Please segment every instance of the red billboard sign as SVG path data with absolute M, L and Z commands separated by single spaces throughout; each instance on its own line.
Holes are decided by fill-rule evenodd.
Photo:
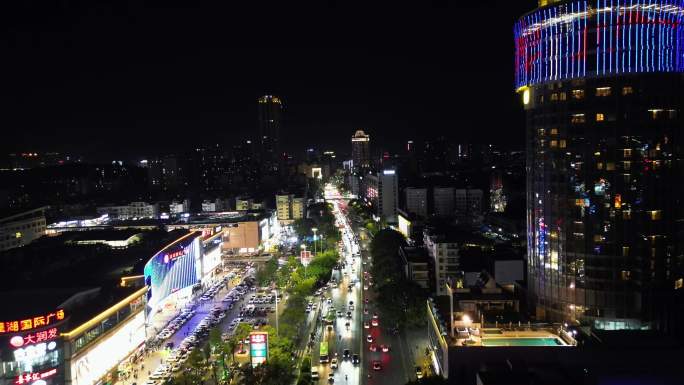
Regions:
M 44 327 L 59 322 L 65 318 L 65 311 L 61 309 L 49 314 L 19 320 L 0 322 L 0 334 L 22 332 L 22 331 L 31 330 Z

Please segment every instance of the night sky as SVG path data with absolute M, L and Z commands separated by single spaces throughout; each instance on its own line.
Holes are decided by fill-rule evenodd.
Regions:
M 267 92 L 281 96 L 287 105 L 282 137 L 286 148 L 297 150 L 307 147 L 332 148 L 348 151 L 349 136 L 360 127 L 372 135 L 373 146 L 395 150 L 404 140 L 446 136 L 456 141 L 485 141 L 523 143 L 523 117 L 513 91 L 513 47 L 512 26 L 515 19 L 536 6 L 536 1 L 415 2 L 423 8 L 406 8 L 393 4 L 352 6 L 343 1 L 312 6 L 273 6 L 263 2 L 239 1 L 183 2 L 133 0 L 105 3 L 100 1 L 18 2 L 17 8 L 3 12 L 2 21 L 6 27 L 0 42 L 3 60 L 1 151 L 39 151 L 54 150 L 110 156 L 145 154 L 182 149 L 189 146 L 216 143 L 227 145 L 253 134 L 256 128 L 256 97 Z

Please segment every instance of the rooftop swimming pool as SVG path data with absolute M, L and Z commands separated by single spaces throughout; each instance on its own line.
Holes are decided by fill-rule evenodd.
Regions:
M 507 346 L 568 346 L 558 338 L 554 338 L 550 337 L 546 338 L 524 337 L 518 338 L 482 338 L 482 346 L 494 347 Z

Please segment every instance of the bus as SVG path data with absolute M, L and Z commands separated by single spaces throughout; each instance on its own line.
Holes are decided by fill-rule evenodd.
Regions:
M 325 324 L 329 326 L 333 325 L 334 321 L 335 323 L 336 317 L 334 311 L 330 310 L 329 310 L 325 318 Z
M 329 358 L 328 343 L 327 341 L 322 341 L 320 345 L 320 350 L 319 359 L 320 363 L 325 363 L 329 362 Z

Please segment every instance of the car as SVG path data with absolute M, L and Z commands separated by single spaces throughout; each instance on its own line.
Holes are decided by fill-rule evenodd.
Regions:
M 346 316 L 347 316 L 348 319 L 351 319 L 352 318 L 352 314 L 351 312 L 347 312 Z
M 419 379 L 423 378 L 423 372 L 421 367 L 417 366 L 415 368 L 416 377 Z
M 369 321 L 364 321 L 363 324 L 364 329 L 369 329 L 370 327 L 369 323 L 367 322 Z
M 344 349 L 343 354 L 343 359 L 349 359 L 350 357 L 350 350 L 348 349 Z
M 365 306 L 363 309 L 363 313 L 366 314 L 368 314 L 368 310 Z
M 372 319 L 378 319 L 379 318 L 378 313 L 374 313 L 372 317 L 374 318 Z
M 332 304 L 332 299 L 331 298 L 327 298 L 326 302 L 329 304 Z
M 352 311 L 354 310 L 354 305 L 349 305 L 348 308 L 351 312 Z
M 311 369 L 311 378 L 314 379 L 318 379 L 319 377 L 318 368 L 316 366 L 312 366 Z
M 329 384 L 333 384 L 334 382 L 334 373 L 332 372 L 330 372 L 328 376 L 328 382 Z
M 381 348 L 382 352 L 386 352 L 385 353 L 389 352 L 390 348 L 389 345 L 381 345 Z
M 353 306 L 354 304 L 354 302 L 350 300 L 349 302 L 349 306 Z
M 332 358 L 331 363 L 330 365 L 332 369 L 336 369 L 338 366 L 338 361 L 336 357 L 334 358 Z
M 366 340 L 368 341 L 366 342 L 372 343 L 374 340 L 372 335 L 370 334 L 368 334 Z
M 374 370 L 378 371 L 382 369 L 382 367 L 380 361 L 376 361 L 378 360 L 374 361 L 373 362 L 373 370 Z
M 375 343 L 371 343 L 369 346 L 369 350 L 372 352 L 376 352 L 377 350 L 377 345 Z
M 353 354 L 352 358 L 352 362 L 354 365 L 358 365 L 360 362 L 359 354 Z
M 371 323 L 373 325 L 371 326 L 377 327 L 379 323 L 377 319 L 372 319 Z
M 337 317 L 343 317 L 343 315 L 342 311 L 337 311 Z
M 364 301 L 365 304 L 368 304 L 369 303 L 369 299 L 367 298 L 365 298 Z

